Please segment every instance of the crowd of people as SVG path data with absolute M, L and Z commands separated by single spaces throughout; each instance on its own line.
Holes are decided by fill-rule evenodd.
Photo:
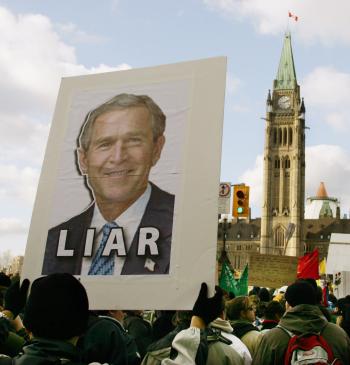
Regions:
M 4 274 L 0 272 L 0 365 L 141 365 L 261 365 L 326 363 L 333 364 L 350 364 L 350 295 L 337 300 L 334 296 L 328 306 L 324 305 L 322 294 L 315 281 L 310 279 L 300 279 L 288 286 L 275 290 L 254 287 L 249 295 L 236 297 L 217 288 L 213 297 L 208 297 L 206 283 L 202 284 L 192 311 L 157 311 L 154 321 L 145 320 L 142 311 L 126 311 L 118 310 L 90 311 L 86 289 L 73 275 L 63 273 L 53 274 L 37 279 L 32 283 L 29 294 L 29 281 L 25 279 L 21 284 L 18 280 L 13 281 Z

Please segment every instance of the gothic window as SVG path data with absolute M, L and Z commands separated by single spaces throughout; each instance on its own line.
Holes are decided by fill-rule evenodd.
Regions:
M 282 145 L 282 130 L 280 127 L 278 130 L 278 138 L 279 136 L 278 140 L 278 144 L 281 145 Z
M 290 167 L 290 160 L 288 156 L 286 156 L 284 162 L 284 167 L 287 169 L 291 168 Z
M 273 144 L 276 145 L 277 143 L 277 129 L 275 128 L 273 128 Z
M 275 169 L 279 169 L 280 167 L 280 160 L 278 156 L 276 156 L 275 159 L 274 166 L 275 164 Z
M 284 229 L 280 226 L 275 230 L 275 247 L 278 248 L 284 247 L 285 235 Z
M 283 145 L 286 145 L 287 143 L 287 129 L 285 128 L 283 128 Z
M 289 139 L 288 144 L 291 145 L 292 145 L 293 141 L 293 132 L 291 126 L 289 129 Z

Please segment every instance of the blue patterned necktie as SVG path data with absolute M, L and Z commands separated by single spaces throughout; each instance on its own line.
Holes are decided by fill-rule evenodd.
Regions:
M 111 223 L 107 223 L 103 226 L 102 230 L 103 234 L 100 244 L 96 253 L 92 261 L 92 263 L 88 273 L 88 275 L 112 275 L 114 272 L 114 266 L 115 256 L 112 254 L 108 256 L 101 256 L 105 248 L 107 240 L 112 228 L 116 228 L 119 226 L 114 222 Z

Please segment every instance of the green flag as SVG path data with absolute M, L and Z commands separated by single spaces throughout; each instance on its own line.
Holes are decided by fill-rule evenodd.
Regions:
M 222 269 L 219 281 L 219 286 L 224 290 L 228 292 L 231 292 L 235 294 L 235 280 L 233 274 L 230 269 L 229 266 L 226 261 L 224 261 L 222 267 Z
M 244 269 L 243 273 L 241 275 L 240 279 L 236 280 L 236 284 L 234 293 L 237 297 L 238 296 L 248 295 L 248 264 L 247 264 Z
M 246 265 L 244 270 L 241 275 L 240 279 L 235 279 L 233 274 L 230 269 L 226 261 L 224 261 L 221 273 L 219 282 L 219 286 L 225 291 L 234 293 L 235 296 L 242 296 L 248 294 L 248 264 Z

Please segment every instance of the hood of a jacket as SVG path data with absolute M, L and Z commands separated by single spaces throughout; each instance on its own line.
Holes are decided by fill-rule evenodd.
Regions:
M 211 327 L 219 329 L 227 333 L 232 333 L 233 329 L 229 322 L 229 321 L 219 318 L 216 319 L 210 323 L 210 325 Z
M 294 333 L 316 333 L 321 332 L 328 322 L 318 307 L 313 305 L 302 304 L 294 307 L 287 311 L 281 319 L 279 325 Z
M 73 345 L 65 341 L 55 340 L 50 340 L 39 338 L 34 338 L 29 344 L 23 347 L 23 354 L 22 356 L 27 358 L 28 363 L 35 365 L 46 364 L 57 364 L 59 360 L 67 361 L 71 361 L 73 362 L 79 360 L 79 352 L 77 348 Z M 33 359 L 30 362 L 29 359 Z
M 251 331 L 258 331 L 259 333 L 259 329 L 252 324 L 252 323 L 247 320 L 238 319 L 240 320 L 236 320 L 230 321 L 230 323 L 233 328 L 233 334 L 239 338 L 241 339 L 245 334 Z

